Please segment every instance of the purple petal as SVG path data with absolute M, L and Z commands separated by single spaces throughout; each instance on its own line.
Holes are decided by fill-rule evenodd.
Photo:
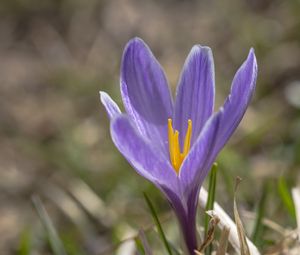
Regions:
M 162 186 L 166 187 L 176 193 L 178 185 L 177 186 L 178 179 L 175 172 L 167 159 L 166 161 L 165 158 L 152 147 L 150 143 L 143 138 L 133 125 L 127 116 L 123 115 L 119 115 L 111 121 L 111 133 L 112 139 L 114 143 L 118 149 L 138 173 L 147 179 L 152 182 L 160 188 Z
M 110 119 L 114 118 L 116 116 L 121 114 L 121 112 L 118 106 L 111 98 L 106 92 L 100 91 L 100 99 L 105 108 Z
M 185 62 L 177 89 L 177 93 L 175 107 L 175 128 L 179 131 L 181 144 L 184 140 L 187 127 L 188 119 L 192 120 L 193 129 L 191 142 L 194 143 L 200 133 L 202 128 L 213 112 L 215 91 L 214 70 L 214 65 L 212 53 L 210 47 L 202 47 L 196 44 L 192 49 Z
M 210 168 L 215 159 L 213 152 L 216 145 L 216 136 L 220 129 L 222 128 L 220 124 L 222 117 L 223 113 L 224 112 L 220 111 L 209 119 L 200 134 L 197 140 L 189 153 L 183 162 L 180 171 L 179 176 L 182 186 L 183 191 L 185 195 L 188 199 L 191 194 L 197 192 L 200 187 Z M 188 203 L 193 204 L 193 202 L 191 201 Z
M 173 105 L 171 96 L 163 70 L 153 55 L 148 47 L 141 39 L 135 38 L 130 41 L 126 47 L 123 55 L 121 71 L 121 91 L 124 104 L 126 111 L 133 119 L 140 133 L 146 138 L 152 141 L 152 142 L 166 157 L 168 154 L 167 145 L 168 147 L 167 124 L 168 118 L 172 117 Z
M 185 200 L 182 196 L 178 178 L 174 170 L 168 161 L 153 149 L 149 143 L 143 139 L 130 121 L 126 115 L 119 115 L 111 121 L 111 134 L 113 141 L 118 149 L 138 173 L 156 185 L 165 195 L 173 208 L 181 226 L 188 250 L 191 252 L 197 248 L 196 230 L 195 226 L 196 212 L 194 206 L 192 211 L 188 210 L 189 201 Z
M 183 193 L 183 200 L 186 201 L 185 208 L 186 206 L 186 214 L 182 217 L 185 221 L 184 224 L 181 224 L 185 238 L 188 249 L 191 250 L 190 247 L 195 247 L 195 243 L 197 243 L 195 236 L 196 216 L 198 200 L 198 196 L 200 189 L 202 183 L 209 170 L 214 158 L 212 152 L 216 142 L 215 136 L 220 128 L 220 120 L 223 112 L 219 112 L 210 118 L 205 125 L 201 133 L 181 167 L 179 179 L 180 179 L 181 189 Z
M 176 194 L 173 192 L 169 190 L 165 189 L 163 191 L 167 197 L 175 213 L 180 224 L 181 230 L 182 235 L 185 241 L 186 247 L 189 252 L 189 254 L 194 254 L 194 250 L 198 248 L 197 242 L 196 221 L 196 211 L 197 207 L 198 195 L 197 197 L 194 202 L 195 202 L 196 206 L 196 207 L 190 208 L 189 207 L 189 200 L 186 205 L 186 200 L 181 198 Z
M 185 208 L 186 213 L 183 218 L 187 220 L 183 225 L 187 226 L 184 232 L 189 238 L 187 239 L 192 239 L 194 230 L 193 229 L 195 222 L 198 200 L 198 194 L 202 183 L 209 170 L 211 165 L 214 160 L 212 153 L 216 142 L 215 138 L 217 133 L 220 128 L 220 123 L 222 112 L 219 112 L 211 117 L 207 122 L 204 127 L 194 145 L 182 164 L 179 174 L 181 193 L 182 191 L 182 198 Z M 192 243 L 196 242 L 195 236 Z
M 257 66 L 254 51 L 251 49 L 247 59 L 240 68 L 236 74 L 232 84 L 231 92 L 225 102 L 224 106 L 206 123 L 197 140 L 181 166 L 180 173 L 180 177 L 183 189 L 187 196 L 189 196 L 190 190 L 195 186 L 200 187 L 217 155 L 226 143 L 240 122 L 248 106 L 254 92 L 257 74 Z
M 221 110 L 224 111 L 221 121 L 221 128 L 218 133 L 216 138 L 217 140 L 216 145 L 214 150 L 214 154 L 217 155 L 219 152 L 227 142 L 241 121 L 250 102 L 255 90 L 257 74 L 257 64 L 255 55 L 253 49 L 251 49 L 248 56 L 246 60 L 239 69 L 235 75 L 232 83 L 230 95 L 227 98 Z

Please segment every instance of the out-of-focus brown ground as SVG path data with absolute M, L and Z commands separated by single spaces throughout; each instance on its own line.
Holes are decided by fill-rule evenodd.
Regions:
M 221 167 L 227 174 L 229 185 L 220 177 L 218 200 L 231 211 L 230 195 L 220 195 L 229 190 L 236 174 L 245 177 L 240 199 L 247 209 L 254 211 L 264 181 L 268 179 L 275 183 L 278 177 L 283 174 L 292 186 L 297 184 L 299 166 L 300 48 L 300 2 L 295 0 L 288 1 L 253 0 L 249 1 L 139 1 L 135 0 L 85 1 L 40 1 L 2 0 L 0 4 L 0 212 L 0 254 L 15 254 L 20 244 L 20 235 L 29 232 L 34 245 L 33 254 L 49 254 L 39 219 L 31 204 L 31 197 L 34 193 L 40 196 L 59 231 L 66 240 L 72 239 L 72 245 L 76 245 L 87 254 L 97 254 L 124 238 L 124 234 L 152 222 L 140 194 L 145 189 L 152 193 L 162 211 L 169 210 L 168 206 L 151 185 L 137 176 L 113 146 L 109 136 L 109 124 L 103 108 L 99 102 L 98 90 L 106 90 L 120 105 L 119 82 L 119 68 L 122 51 L 127 41 L 134 36 L 139 36 L 147 42 L 165 69 L 170 83 L 174 89 L 184 60 L 194 43 L 212 47 L 215 58 L 218 106 L 228 93 L 233 74 L 246 57 L 250 47 L 254 47 L 258 58 L 259 72 L 256 96 L 239 130 L 219 159 Z M 275 185 L 267 216 L 285 226 L 290 226 L 294 224 L 280 203 Z

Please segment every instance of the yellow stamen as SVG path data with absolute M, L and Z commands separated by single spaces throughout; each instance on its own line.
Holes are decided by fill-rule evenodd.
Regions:
M 172 119 L 168 119 L 168 130 L 169 146 L 170 160 L 174 169 L 178 175 L 180 167 L 184 159 L 187 155 L 190 149 L 191 142 L 192 128 L 192 122 L 189 118 L 188 123 L 188 125 L 184 142 L 183 150 L 182 154 L 181 152 L 179 140 L 179 133 L 176 129 L 174 133 L 174 130 L 172 124 Z
M 185 138 L 184 145 L 184 147 L 183 154 L 185 158 L 188 153 L 190 148 L 190 144 L 192 131 L 192 122 L 189 118 L 188 122 L 188 126 Z
M 168 133 L 169 143 L 169 147 L 170 159 L 173 166 L 175 164 L 174 151 L 174 131 L 172 125 L 172 119 L 168 119 Z
M 179 136 L 179 132 L 176 130 L 174 134 L 174 156 L 175 160 L 173 161 L 175 161 L 174 168 L 175 168 L 177 172 L 179 168 L 181 163 L 180 162 L 180 153 L 181 155 L 180 151 Z

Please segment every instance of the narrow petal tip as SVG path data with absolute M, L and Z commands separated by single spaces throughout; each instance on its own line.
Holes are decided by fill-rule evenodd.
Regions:
M 103 91 L 99 91 L 100 99 L 101 102 L 105 108 L 110 119 L 111 119 L 120 114 L 121 114 L 121 112 L 118 106 L 111 98 L 107 93 Z
M 108 94 L 107 93 L 103 91 L 99 91 L 100 100 L 103 104 L 103 98 L 108 96 Z
M 247 76 L 251 80 L 250 84 L 248 84 L 251 88 L 255 88 L 257 75 L 257 62 L 255 54 L 254 48 L 250 48 L 249 53 L 246 60 L 244 62 L 238 71 L 236 75 L 239 73 L 240 73 L 240 75 L 244 76 L 244 80 Z M 240 84 L 240 86 L 244 86 L 246 84 Z
M 253 70 L 253 77 L 252 75 L 253 81 L 252 80 L 253 84 L 253 85 L 255 88 L 256 82 L 258 69 L 257 65 L 257 61 L 254 48 L 251 48 L 249 53 L 248 58 L 248 59 L 246 60 L 251 61 Z
M 253 67 L 253 68 L 257 69 L 257 62 L 254 48 L 252 46 L 249 51 L 249 52 L 246 62 L 248 62 L 252 63 Z
M 255 58 L 255 50 L 252 46 L 249 51 L 249 54 L 253 54 Z

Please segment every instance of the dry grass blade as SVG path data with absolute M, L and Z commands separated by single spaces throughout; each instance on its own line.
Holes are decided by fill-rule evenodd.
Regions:
M 215 202 L 214 205 L 214 213 L 219 217 L 220 221 L 218 225 L 218 227 L 222 229 L 226 226 L 230 229 L 229 237 L 229 241 L 235 250 L 238 252 L 240 251 L 240 247 L 236 225 L 232 219 L 217 202 Z M 199 198 L 199 205 L 204 209 L 206 205 L 207 201 L 208 194 L 206 190 L 202 187 L 200 191 Z M 256 246 L 250 241 L 252 240 L 247 239 L 248 244 L 251 252 L 251 255 L 260 255 L 260 253 Z
M 296 214 L 297 226 L 298 238 L 300 238 L 300 188 L 298 187 L 292 189 L 292 195 L 295 208 Z
M 265 255 L 279 255 L 283 254 L 294 255 L 299 255 L 300 253 L 300 248 L 297 231 L 293 230 L 291 231 L 290 231 L 278 242 L 274 245 L 266 249 Z
M 196 250 L 195 249 L 195 254 L 198 255 L 203 255 L 203 253 Z
M 241 255 L 251 255 L 248 244 L 246 239 L 246 235 L 244 230 L 243 225 L 238 212 L 236 201 L 236 194 L 238 186 L 241 181 L 241 177 L 237 177 L 236 182 L 236 184 L 234 196 L 234 216 L 238 234 L 240 245 L 240 249 Z
M 218 249 L 216 253 L 216 255 L 225 255 L 227 250 L 228 242 L 228 241 L 230 230 L 229 228 L 225 226 L 222 230 L 220 241 Z
M 198 250 L 199 252 L 203 252 L 207 246 L 208 247 L 210 245 L 214 238 L 215 229 L 218 224 L 220 221 L 220 220 L 217 216 L 213 216 L 210 221 L 209 224 L 209 228 L 205 239 Z
M 281 236 L 286 236 L 286 233 L 289 232 L 287 228 L 286 230 L 285 228 L 274 221 L 268 218 L 264 217 L 263 216 L 261 223 L 266 227 L 275 232 Z M 257 216 L 256 215 L 254 212 L 243 210 L 242 214 L 244 218 L 246 218 L 253 221 L 255 220 Z M 249 246 L 249 248 L 251 248 L 250 245 Z M 249 240 L 248 243 L 249 244 Z

